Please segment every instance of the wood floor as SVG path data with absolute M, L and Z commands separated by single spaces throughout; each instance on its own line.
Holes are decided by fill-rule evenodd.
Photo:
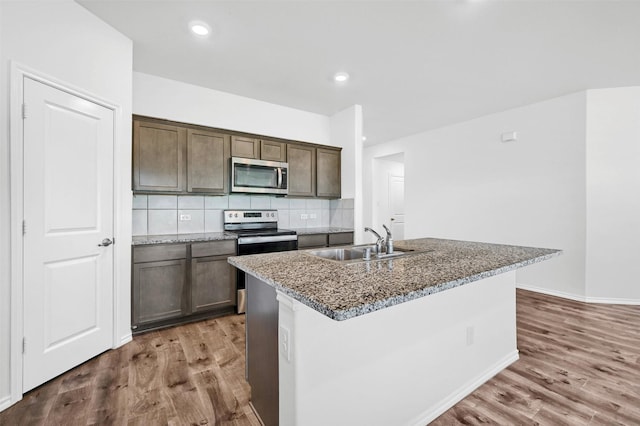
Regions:
M 517 328 L 520 359 L 449 410 L 431 424 L 437 425 L 474 424 L 527 425 L 531 424 L 552 425 L 640 425 L 640 306 L 604 305 L 586 304 L 526 291 L 517 290 Z
M 0 425 L 126 425 L 259 425 L 248 404 L 249 387 L 244 380 L 244 317 L 234 315 L 135 336 L 133 342 L 102 355 L 26 394 L 21 402 L 0 413 Z M 483 424 L 510 425 L 640 425 L 640 306 L 590 305 L 525 291 L 518 290 L 517 300 L 519 360 L 434 421 L 432 425 Z
M 99 356 L 26 394 L 23 400 L 0 414 L 0 425 L 208 425 L 261 425 L 248 404 L 249 386 L 244 379 L 244 315 L 234 315 L 147 333 L 134 337 L 133 342 Z

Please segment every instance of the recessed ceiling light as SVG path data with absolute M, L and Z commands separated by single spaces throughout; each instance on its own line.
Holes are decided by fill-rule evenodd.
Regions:
M 363 142 L 367 140 L 367 137 L 366 136 L 362 136 L 362 140 Z
M 349 78 L 349 74 L 345 72 L 339 72 L 334 75 L 334 80 L 337 82 L 344 82 L 348 80 Z
M 205 23 L 200 21 L 193 21 L 189 23 L 189 27 L 191 30 L 195 35 L 203 37 L 208 35 L 210 31 L 210 30 L 209 26 Z

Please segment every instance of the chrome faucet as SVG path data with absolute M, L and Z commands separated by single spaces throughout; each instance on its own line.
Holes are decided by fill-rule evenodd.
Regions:
M 384 224 L 382 225 L 386 232 L 386 241 L 385 239 L 386 253 L 389 254 L 394 253 L 392 234 L 389 228 Z
M 376 236 L 377 240 L 375 246 L 376 251 L 376 255 L 378 255 L 382 254 L 383 249 L 384 245 L 383 246 L 384 240 L 376 231 L 371 228 L 367 227 L 366 227 L 364 228 L 365 232 L 370 232 Z

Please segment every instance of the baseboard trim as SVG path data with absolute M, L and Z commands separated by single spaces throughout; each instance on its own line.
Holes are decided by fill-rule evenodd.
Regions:
M 563 292 L 555 290 L 551 290 L 526 284 L 516 283 L 516 288 L 525 290 L 553 296 L 577 301 L 582 302 L 586 302 L 586 298 L 583 296 L 570 293 Z
M 605 298 L 601 297 L 588 297 L 580 295 L 542 288 L 526 284 L 516 283 L 516 288 L 526 290 L 572 300 L 586 303 L 603 304 L 639 305 L 640 305 L 640 299 Z
M 10 407 L 12 404 L 10 395 L 0 398 L 0 412 Z
M 123 346 L 124 345 L 132 341 L 132 334 L 130 331 L 129 333 L 123 336 L 121 336 L 120 341 L 117 347 Z
M 517 349 L 510 353 L 500 360 L 493 366 L 466 384 L 463 388 L 446 398 L 434 408 L 421 414 L 408 423 L 417 426 L 422 426 L 429 423 L 445 412 L 474 391 L 483 384 L 497 374 L 519 359 L 519 353 Z
M 609 298 L 591 297 L 587 297 L 586 300 L 587 303 L 602 304 L 630 305 L 640 305 L 640 299 L 629 299 Z

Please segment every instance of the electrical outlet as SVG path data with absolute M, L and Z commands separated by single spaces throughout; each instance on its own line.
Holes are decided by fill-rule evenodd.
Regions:
M 317 215 L 313 213 L 309 215 L 309 218 L 312 219 L 316 219 L 317 217 Z
M 181 214 L 180 217 L 180 221 L 190 221 L 191 219 L 191 215 L 189 214 Z
M 467 346 L 471 346 L 474 342 L 474 327 L 472 326 L 468 326 L 466 329 L 466 342 Z
M 283 326 L 279 326 L 279 340 L 280 352 L 288 362 L 291 360 L 291 340 L 290 333 L 289 329 Z
M 308 214 L 301 214 L 300 216 L 302 220 L 307 220 L 308 218 Z

